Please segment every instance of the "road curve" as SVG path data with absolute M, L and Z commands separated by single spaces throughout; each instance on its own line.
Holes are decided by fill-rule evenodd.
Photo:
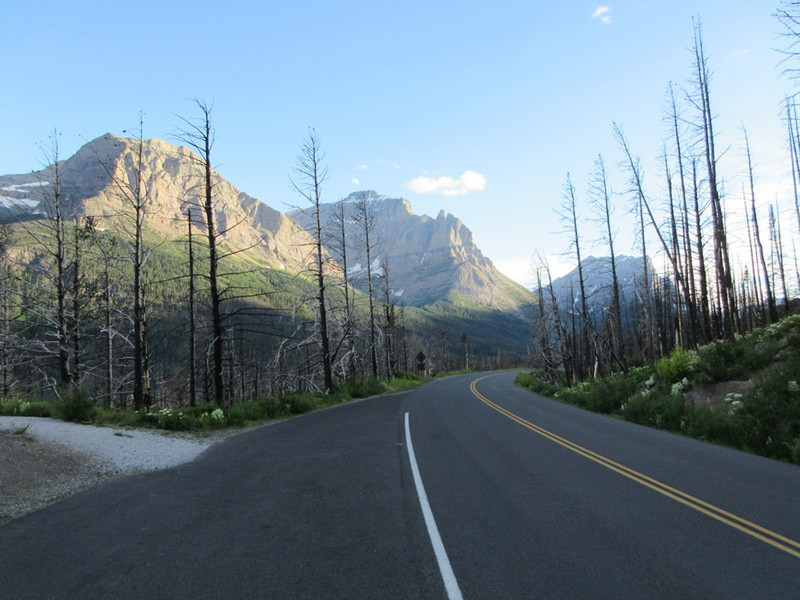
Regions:
M 468 598 L 793 598 L 800 589 L 800 468 L 574 409 L 515 387 L 512 372 L 444 378 L 407 393 L 355 402 L 255 429 L 220 443 L 192 463 L 158 473 L 126 477 L 102 485 L 0 527 L 0 591 L 7 598 L 447 598 L 453 587 L 446 588 L 420 502 L 409 459 L 407 433 L 411 435 L 419 475 L 459 592 Z

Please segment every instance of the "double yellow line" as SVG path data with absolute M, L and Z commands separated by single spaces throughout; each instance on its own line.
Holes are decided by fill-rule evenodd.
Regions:
M 515 422 L 561 446 L 674 500 L 800 559 L 800 543 L 749 521 L 724 510 L 596 453 L 553 433 L 511 412 L 492 401 L 477 390 L 477 384 L 491 375 L 475 379 L 470 385 L 471 392 L 485 404 Z

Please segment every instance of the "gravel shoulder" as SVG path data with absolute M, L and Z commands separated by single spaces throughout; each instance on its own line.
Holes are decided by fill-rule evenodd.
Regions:
M 165 469 L 193 460 L 214 443 L 242 431 L 238 429 L 201 433 L 175 433 L 75 424 L 45 418 L 25 417 L 0 417 L 0 524 L 24 515 L 102 482 L 124 474 Z

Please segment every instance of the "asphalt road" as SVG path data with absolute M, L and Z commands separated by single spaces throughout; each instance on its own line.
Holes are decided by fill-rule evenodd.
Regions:
M 463 598 L 800 598 L 800 468 L 581 411 L 515 388 L 512 373 L 447 377 L 409 393 L 355 402 L 256 429 L 222 442 L 192 463 L 163 472 L 120 478 L 0 527 L 0 598 L 448 598 L 463 594 Z M 418 496 L 406 441 L 406 412 L 418 470 L 456 586 L 446 589 Z

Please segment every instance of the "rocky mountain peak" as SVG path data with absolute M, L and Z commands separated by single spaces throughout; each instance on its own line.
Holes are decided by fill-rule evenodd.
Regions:
M 534 299 L 529 292 L 500 273 L 474 243 L 471 231 L 456 217 L 441 210 L 436 219 L 423 215 L 414 215 L 410 202 L 401 198 L 390 198 L 371 192 L 359 192 L 348 196 L 347 200 L 367 198 L 377 227 L 373 239 L 377 241 L 372 253 L 373 272 L 376 272 L 382 260 L 388 260 L 390 271 L 390 287 L 410 306 L 427 306 L 441 300 L 464 302 L 491 308 L 514 311 Z M 352 204 L 345 203 L 346 217 L 350 230 L 346 232 L 348 240 L 348 269 L 350 273 L 364 274 L 366 263 L 364 251 L 356 241 L 361 238 L 352 220 Z M 292 211 L 288 215 L 310 230 L 311 224 L 309 217 L 300 211 Z M 323 222 L 329 222 L 333 213 L 335 204 L 322 204 L 321 215 Z M 357 277 L 355 282 L 359 287 L 363 282 L 363 278 Z
M 82 146 L 76 154 L 60 163 L 63 196 L 70 215 L 92 215 L 102 228 L 116 228 L 130 211 L 130 193 L 137 186 L 140 140 L 105 134 Z M 216 172 L 213 173 L 215 220 L 221 243 L 233 249 L 249 248 L 251 253 L 275 268 L 291 268 L 304 263 L 307 253 L 303 247 L 309 242 L 308 235 L 283 214 L 239 190 Z M 202 171 L 196 155 L 186 148 L 157 139 L 141 141 L 142 157 L 141 172 L 142 188 L 146 194 L 145 219 L 148 230 L 166 239 L 181 238 L 186 235 L 187 210 L 196 209 L 198 229 L 203 229 L 199 206 L 203 202 Z M 46 201 L 46 189 L 33 183 L 52 181 L 49 169 L 27 175 L 12 175 L 0 177 L 0 189 L 20 190 L 5 201 L 24 202 L 33 209 L 28 212 L 41 212 L 42 202 Z

